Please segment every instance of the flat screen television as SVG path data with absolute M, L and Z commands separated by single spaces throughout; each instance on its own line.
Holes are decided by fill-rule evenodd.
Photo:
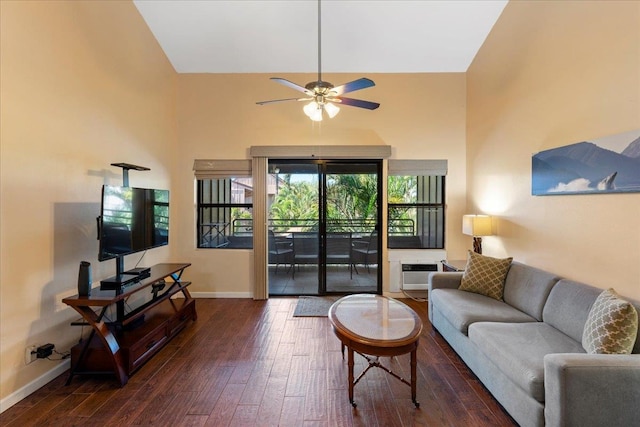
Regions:
M 102 196 L 101 213 L 98 219 L 99 254 L 98 258 L 100 262 L 168 244 L 169 230 L 169 190 L 164 190 L 104 185 L 102 189 Z

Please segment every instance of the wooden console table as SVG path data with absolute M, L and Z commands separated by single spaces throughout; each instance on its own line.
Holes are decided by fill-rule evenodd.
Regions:
M 61 300 L 82 315 L 83 321 L 71 323 L 75 325 L 89 325 L 93 328 L 88 339 L 82 341 L 71 349 L 71 368 L 67 385 L 76 374 L 115 374 L 122 387 L 126 384 L 130 375 L 155 354 L 187 325 L 190 320 L 196 321 L 197 316 L 194 300 L 187 289 L 191 282 L 181 281 L 181 276 L 184 270 L 192 264 L 185 263 L 171 263 L 152 266 L 148 275 L 135 283 L 116 290 L 93 289 L 88 297 L 73 296 Z M 110 319 L 111 313 L 116 306 L 124 306 L 128 299 L 136 300 L 127 313 L 117 310 L 116 319 Z M 184 298 L 170 298 L 181 292 Z
M 412 401 L 417 408 L 419 404 L 416 399 L 416 374 L 418 341 L 423 327 L 421 319 L 411 308 L 399 301 L 383 296 L 367 294 L 356 294 L 341 298 L 331 306 L 328 316 L 336 335 L 342 343 L 343 357 L 344 359 L 344 346 L 348 348 L 348 366 L 349 400 L 353 407 L 357 407 L 354 401 L 354 387 L 370 368 L 375 367 L 382 369 L 405 384 L 410 386 Z M 378 362 L 380 357 L 385 356 L 391 357 L 400 355 L 410 353 L 410 362 L 411 378 L 409 382 Z M 364 357 L 368 362 L 366 369 L 354 381 L 354 351 Z

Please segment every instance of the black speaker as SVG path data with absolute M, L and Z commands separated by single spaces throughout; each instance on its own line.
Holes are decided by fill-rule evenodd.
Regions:
M 82 297 L 90 296 L 92 283 L 91 264 L 86 261 L 82 261 L 79 268 L 78 283 L 78 295 Z

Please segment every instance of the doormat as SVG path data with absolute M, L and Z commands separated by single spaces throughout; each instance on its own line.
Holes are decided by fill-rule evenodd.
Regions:
M 300 296 L 292 317 L 327 317 L 329 309 L 333 303 L 341 297 L 332 297 Z

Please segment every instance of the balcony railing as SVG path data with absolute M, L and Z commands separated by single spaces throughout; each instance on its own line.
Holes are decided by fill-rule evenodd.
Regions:
M 418 230 L 414 220 L 404 218 L 388 219 L 387 236 L 387 244 L 389 248 L 440 249 L 444 247 L 443 233 L 441 229 L 443 225 L 438 222 L 431 223 L 429 228 Z M 253 239 L 253 223 L 251 219 L 236 219 L 229 223 L 220 223 L 204 224 L 200 225 L 199 248 L 251 248 Z M 269 219 L 267 228 L 277 234 L 294 234 L 317 233 L 319 229 L 319 221 L 315 219 Z M 376 221 L 368 219 L 329 219 L 327 223 L 327 233 L 345 233 L 368 234 L 375 229 Z
M 275 233 L 319 231 L 319 223 L 317 219 L 268 219 L 268 228 Z M 327 222 L 327 232 L 348 232 L 365 233 L 370 232 L 375 229 L 376 221 L 371 219 L 329 219 Z M 415 224 L 413 220 L 409 219 L 394 219 L 389 221 L 389 234 L 396 236 L 413 236 L 415 232 Z M 248 236 L 253 234 L 253 224 L 251 219 L 234 219 L 229 230 L 230 235 L 237 236 Z

